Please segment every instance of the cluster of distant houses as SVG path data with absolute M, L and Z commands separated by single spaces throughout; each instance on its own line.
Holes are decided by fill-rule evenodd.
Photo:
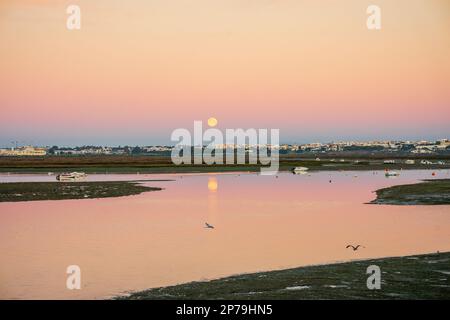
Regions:
M 156 152 L 171 151 L 173 147 L 167 146 L 138 146 L 132 147 L 128 146 L 120 147 L 90 146 L 86 146 L 70 148 L 66 147 L 56 147 L 56 146 L 48 149 L 48 153 L 54 155 L 115 155 L 138 154 L 143 154 Z
M 435 164 L 439 165 L 443 165 L 447 164 L 445 162 L 440 160 L 440 161 L 433 162 L 428 160 L 422 160 L 421 159 L 420 164 L 427 165 Z M 394 164 L 399 163 L 400 159 L 399 161 L 395 160 L 384 160 L 383 164 Z M 403 162 L 406 164 L 412 165 L 416 163 L 416 161 L 412 159 L 408 159 Z
M 47 154 L 47 148 L 41 148 L 29 146 L 23 146 L 25 147 L 20 147 L 8 149 L 0 149 L 0 156 L 43 156 Z
M 280 145 L 280 151 L 291 152 L 323 152 L 356 151 L 365 151 L 402 152 L 408 152 L 414 154 L 430 154 L 445 151 L 450 151 L 450 141 L 447 139 L 441 139 L 433 142 L 427 141 L 376 141 L 362 142 L 352 141 L 342 142 L 320 143 L 298 144 L 286 144 Z
M 307 152 L 320 153 L 345 151 L 398 152 L 402 152 L 414 154 L 432 154 L 446 152 L 450 152 L 450 141 L 447 139 L 441 139 L 433 142 L 425 141 L 418 141 L 414 142 L 408 141 L 385 141 L 357 142 L 353 141 L 345 142 L 318 143 L 300 144 L 284 144 L 269 147 L 279 149 L 280 153 L 300 153 Z M 58 146 L 48 147 L 44 147 L 22 146 L 20 147 L 0 149 L 0 156 L 30 156 L 57 155 L 117 155 L 140 154 L 169 153 L 173 148 L 173 146 L 120 146 L 116 147 L 102 146 L 59 147 Z M 228 145 L 219 145 L 226 150 L 231 147 Z

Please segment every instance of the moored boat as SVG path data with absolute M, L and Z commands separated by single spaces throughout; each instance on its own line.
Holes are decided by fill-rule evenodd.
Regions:
M 397 172 L 393 171 L 386 171 L 385 174 L 386 177 L 397 176 L 401 175 Z
M 292 171 L 293 173 L 298 174 L 307 173 L 305 172 L 309 170 L 309 168 L 305 167 L 295 167 Z
M 55 178 L 59 181 L 76 181 L 85 179 L 88 176 L 83 172 L 73 172 L 69 173 L 65 173 L 59 174 Z

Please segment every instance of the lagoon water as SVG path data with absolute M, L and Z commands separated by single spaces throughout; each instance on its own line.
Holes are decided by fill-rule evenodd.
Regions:
M 144 182 L 150 186 L 163 187 L 162 191 L 144 193 L 136 196 L 100 199 L 0 203 L 0 299 L 102 299 L 132 291 L 236 274 L 355 259 L 416 254 L 450 250 L 450 206 L 393 206 L 364 204 L 375 198 L 374 190 L 392 185 L 416 182 L 420 179 L 450 178 L 449 170 L 439 170 L 433 178 L 430 170 L 404 170 L 399 177 L 387 178 L 380 172 L 314 172 L 308 175 L 279 174 L 278 178 L 247 173 L 169 175 L 90 175 L 88 180 L 174 179 L 170 181 Z M 67 290 L 66 285 L 66 267 L 77 264 L 81 269 L 82 290 Z M 54 181 L 54 176 L 1 174 L 0 182 L 29 181 Z M 361 244 L 366 247 L 355 252 L 344 247 L 348 244 Z M 203 228 L 205 222 L 215 225 L 214 229 Z

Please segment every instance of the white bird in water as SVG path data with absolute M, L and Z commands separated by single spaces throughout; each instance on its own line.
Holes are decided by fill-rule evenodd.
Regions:
M 214 226 L 211 225 L 206 222 L 205 223 L 205 228 L 214 229 Z

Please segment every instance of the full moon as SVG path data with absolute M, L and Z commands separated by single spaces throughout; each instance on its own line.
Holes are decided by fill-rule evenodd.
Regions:
M 216 118 L 212 117 L 210 118 L 209 118 L 207 122 L 210 127 L 214 127 L 216 126 L 218 121 L 217 120 Z

